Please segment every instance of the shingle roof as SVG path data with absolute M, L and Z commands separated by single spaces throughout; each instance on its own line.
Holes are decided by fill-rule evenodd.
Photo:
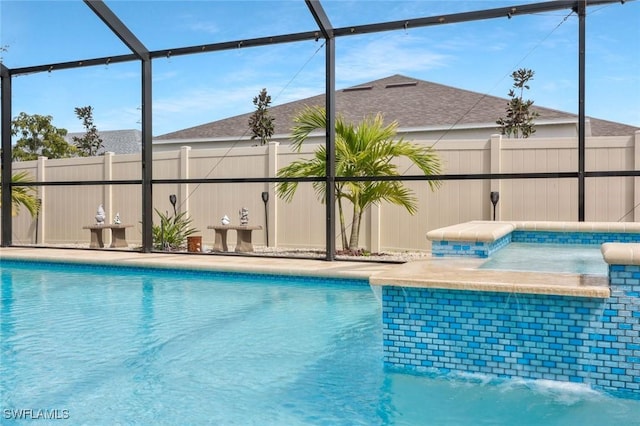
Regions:
M 504 115 L 508 100 L 400 75 L 394 75 L 389 77 L 336 91 L 336 109 L 347 121 L 359 122 L 366 116 L 382 112 L 387 123 L 397 119 L 400 129 L 433 126 L 446 126 L 470 124 L 491 124 Z M 248 124 L 251 113 L 236 116 L 154 137 L 158 140 L 217 138 L 246 136 L 250 135 Z M 275 119 L 274 134 L 289 134 L 293 125 L 293 117 L 305 106 L 324 105 L 325 95 L 317 96 L 271 107 L 269 111 Z M 629 135 L 639 129 L 628 125 L 590 118 L 592 135 L 599 136 Z M 577 120 L 577 115 L 533 105 L 533 109 L 540 114 L 538 120 Z
M 102 140 L 104 149 L 100 152 L 112 152 L 116 154 L 129 154 L 141 152 L 141 142 L 142 140 L 141 131 L 136 129 L 130 129 L 126 130 L 99 131 L 99 136 Z M 75 132 L 73 133 L 67 133 L 66 140 L 73 144 L 73 136 L 80 137 L 84 136 L 84 132 Z

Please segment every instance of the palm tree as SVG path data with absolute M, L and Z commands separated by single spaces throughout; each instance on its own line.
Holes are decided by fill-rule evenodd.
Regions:
M 400 139 L 394 141 L 399 123 L 395 121 L 385 127 L 382 114 L 378 113 L 375 117 L 367 117 L 357 126 L 347 122 L 340 116 L 336 116 L 335 125 L 336 142 L 335 149 L 336 176 L 345 177 L 386 176 L 400 176 L 397 165 L 392 161 L 399 157 L 405 157 L 413 163 L 426 175 L 440 174 L 441 163 L 439 158 L 431 148 L 414 144 Z M 369 206 L 383 201 L 402 206 L 412 215 L 417 212 L 417 200 L 412 191 L 405 187 L 401 181 L 341 181 L 335 183 L 335 194 L 340 222 L 343 250 L 354 250 L 358 248 L 361 219 L 364 212 Z M 326 113 L 323 107 L 307 107 L 294 118 L 293 139 L 293 148 L 299 152 L 303 143 L 312 131 L 326 128 Z M 295 161 L 278 171 L 278 177 L 293 178 L 326 176 L 326 146 L 321 146 L 315 151 L 313 159 Z M 277 194 L 286 201 L 291 201 L 297 188 L 297 182 L 281 182 L 276 187 Z M 346 240 L 346 229 L 343 208 L 343 200 L 348 200 L 353 206 L 350 240 Z M 313 187 L 321 202 L 325 202 L 325 182 L 314 182 Z M 433 191 L 441 182 L 432 180 L 428 183 Z
M 19 213 L 20 207 L 23 206 L 28 210 L 33 218 L 37 215 L 39 208 L 37 198 L 32 194 L 36 191 L 32 187 L 20 186 L 12 187 L 12 215 L 15 216 Z M 12 179 L 12 183 L 19 184 L 33 181 L 27 171 L 24 171 L 13 174 Z

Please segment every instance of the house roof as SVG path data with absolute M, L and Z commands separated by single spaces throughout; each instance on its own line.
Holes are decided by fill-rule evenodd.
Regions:
M 397 119 L 400 128 L 423 128 L 427 126 L 445 126 L 477 124 L 492 124 L 500 117 L 504 116 L 508 100 L 504 98 L 496 97 L 400 75 L 394 75 L 389 77 L 336 91 L 336 109 L 347 121 L 356 122 L 360 121 L 366 116 L 382 112 L 387 123 Z M 158 136 L 155 140 L 217 138 L 246 136 L 250 135 L 248 124 L 250 113 L 240 115 Z M 289 134 L 293 125 L 293 117 L 305 106 L 324 106 L 325 94 L 280 105 L 269 107 L 270 114 L 275 118 L 274 127 L 274 134 Z M 628 135 L 639 129 L 625 124 L 590 118 L 592 136 L 605 136 Z M 577 121 L 577 115 L 534 105 L 533 109 L 540 114 L 538 120 L 552 121 L 565 120 Z
M 133 129 L 123 130 L 99 131 L 98 133 L 103 142 L 104 149 L 100 152 L 112 152 L 116 154 L 125 154 L 140 153 L 142 144 L 142 135 L 140 130 Z M 73 143 L 73 137 L 80 137 L 84 136 L 85 132 L 75 132 L 67 134 L 66 138 L 68 142 Z

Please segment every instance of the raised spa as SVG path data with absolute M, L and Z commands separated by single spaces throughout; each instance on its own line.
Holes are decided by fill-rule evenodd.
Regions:
M 640 399 L 640 243 L 640 223 L 488 222 L 475 221 L 432 231 L 426 236 L 432 241 L 432 259 L 404 264 L 369 278 L 371 283 L 382 287 L 384 359 L 385 367 L 393 370 L 417 372 L 440 372 L 457 371 L 482 373 L 503 377 L 517 377 L 583 383 L 619 396 Z M 585 245 L 600 246 L 607 273 L 542 272 L 531 256 L 531 270 L 500 270 L 481 268 L 496 252 L 514 242 L 544 244 Z

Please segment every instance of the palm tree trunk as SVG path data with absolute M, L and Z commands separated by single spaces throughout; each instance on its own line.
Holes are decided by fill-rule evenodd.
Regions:
M 339 183 L 335 183 L 335 193 L 338 206 L 338 211 L 340 223 L 341 236 L 342 248 L 344 250 L 349 250 L 348 241 L 346 235 L 346 223 L 344 215 L 344 208 L 342 202 L 343 196 L 342 189 L 343 185 Z
M 342 197 L 339 190 L 336 184 L 336 195 L 338 207 L 340 224 L 341 233 L 342 247 L 343 250 L 349 250 L 348 243 L 346 236 L 346 228 L 343 209 L 342 204 Z
M 350 250 L 358 250 L 359 238 L 360 227 L 362 212 L 356 202 L 353 210 L 353 216 L 351 232 L 349 247 Z

